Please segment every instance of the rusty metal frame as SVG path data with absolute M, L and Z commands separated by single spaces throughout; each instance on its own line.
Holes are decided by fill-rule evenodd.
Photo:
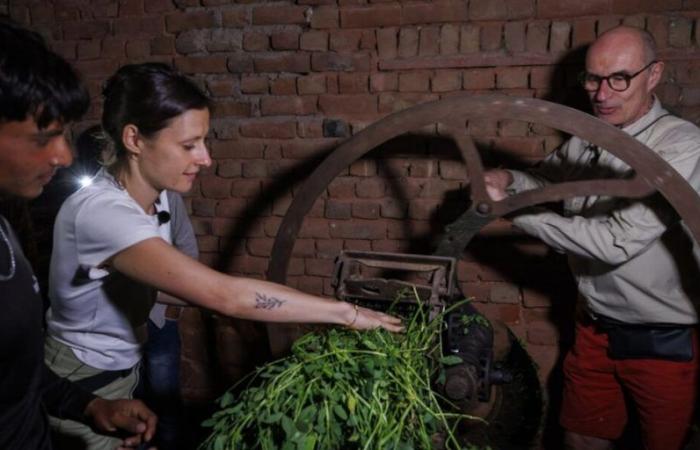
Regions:
M 416 106 L 387 116 L 355 135 L 337 148 L 317 167 L 298 191 L 281 223 L 272 250 L 267 279 L 284 284 L 294 244 L 304 218 L 318 198 L 338 175 L 351 164 L 379 145 L 397 136 L 437 123 L 457 145 L 464 160 L 471 189 L 472 208 L 467 212 L 480 226 L 513 211 L 529 206 L 584 195 L 603 195 L 633 198 L 639 198 L 658 192 L 666 198 L 683 220 L 695 239 L 700 242 L 700 197 L 685 179 L 652 150 L 619 129 L 581 111 L 542 100 L 498 95 L 457 96 Z M 465 122 L 472 119 L 503 120 L 516 120 L 545 125 L 579 137 L 609 151 L 629 165 L 636 173 L 629 179 L 595 180 L 558 183 L 539 189 L 523 192 L 497 202 L 490 200 L 483 182 L 483 165 L 473 141 L 463 128 Z M 465 245 L 472 236 L 465 236 Z M 271 335 L 273 350 L 276 346 Z

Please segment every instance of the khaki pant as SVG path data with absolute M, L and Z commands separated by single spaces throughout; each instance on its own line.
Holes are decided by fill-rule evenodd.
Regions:
M 123 440 L 95 433 L 90 427 L 79 422 L 50 417 L 53 444 L 56 450 L 109 450 L 118 448 Z M 77 359 L 71 349 L 65 345 L 48 337 L 45 342 L 45 361 L 48 367 L 58 375 L 73 381 L 89 377 L 102 372 L 102 370 L 87 365 Z M 98 396 L 108 399 L 120 399 L 133 398 L 133 393 L 139 381 L 138 365 L 132 369 L 130 374 L 116 380 L 94 392 Z

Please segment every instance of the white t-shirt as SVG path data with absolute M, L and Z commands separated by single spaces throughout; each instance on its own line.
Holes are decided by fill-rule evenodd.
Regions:
M 47 332 L 49 336 L 70 347 L 79 360 L 93 367 L 106 370 L 120 370 L 133 367 L 141 360 L 141 346 L 146 340 L 146 320 L 155 298 L 156 291 L 152 288 L 128 278 L 110 267 L 106 267 L 102 264 L 124 249 L 150 238 L 159 237 L 170 243 L 170 223 L 159 224 L 157 215 L 148 215 L 106 171 L 101 170 L 90 185 L 81 189 L 69 197 L 61 207 L 56 220 L 49 278 L 49 296 L 51 303 L 47 316 Z M 169 211 L 168 200 L 164 190 L 159 197 L 157 211 Z

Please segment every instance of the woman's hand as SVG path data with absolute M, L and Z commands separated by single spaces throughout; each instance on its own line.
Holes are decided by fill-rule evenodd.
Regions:
M 353 305 L 353 316 L 348 323 L 346 327 L 357 330 L 365 330 L 378 328 L 380 327 L 393 332 L 400 332 L 404 330 L 400 319 L 391 315 L 355 305 Z

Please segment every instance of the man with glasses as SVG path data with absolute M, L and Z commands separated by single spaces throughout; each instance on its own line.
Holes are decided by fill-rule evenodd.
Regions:
M 546 210 L 530 210 L 513 218 L 514 225 L 543 241 L 557 251 L 566 253 L 579 290 L 575 343 L 564 361 L 565 383 L 560 421 L 565 429 L 565 448 L 591 450 L 612 448 L 613 441 L 621 436 L 627 422 L 626 395 L 637 408 L 645 450 L 670 450 L 682 448 L 690 425 L 697 390 L 698 360 L 694 327 L 698 319 L 689 293 L 699 278 L 696 269 L 680 264 L 690 247 L 673 212 L 657 198 L 634 200 L 595 196 L 565 200 L 562 215 Z M 579 79 L 591 102 L 593 113 L 600 119 L 625 131 L 655 151 L 690 182 L 700 174 L 692 172 L 700 158 L 700 131 L 695 125 L 669 114 L 652 92 L 662 78 L 664 63 L 657 60 L 654 39 L 646 31 L 630 27 L 618 27 L 601 35 L 588 49 L 585 70 Z M 531 171 L 490 170 L 484 176 L 490 194 L 495 200 L 552 182 L 629 176 L 631 169 L 613 155 L 575 136 Z

